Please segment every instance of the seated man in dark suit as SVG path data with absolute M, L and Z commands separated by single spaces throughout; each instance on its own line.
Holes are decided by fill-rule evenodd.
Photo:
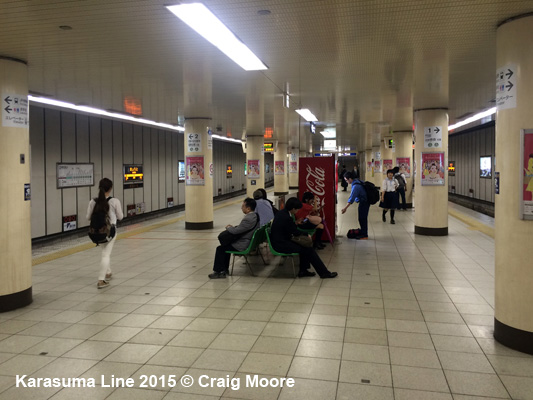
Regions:
M 322 279 L 329 278 L 333 278 L 339 275 L 335 272 L 330 272 L 324 264 L 316 252 L 312 247 L 304 247 L 290 240 L 292 236 L 306 235 L 307 234 L 298 230 L 293 216 L 302 206 L 301 201 L 296 198 L 290 198 L 287 202 L 284 209 L 279 211 L 275 216 L 272 224 L 270 237 L 273 248 L 277 251 L 283 253 L 299 253 L 300 263 L 299 277 L 312 276 L 316 274 L 307 270 L 311 264 Z
M 229 245 L 221 245 L 216 248 L 215 261 L 214 259 L 213 273 L 207 276 L 211 279 L 216 279 L 225 278 L 229 269 L 229 263 L 231 255 L 225 251 L 243 251 L 248 247 L 255 231 L 259 226 L 259 219 L 258 214 L 254 212 L 256 207 L 256 201 L 250 198 L 246 198 L 241 205 L 241 209 L 245 215 L 238 226 L 227 225 L 226 230 L 235 235 L 240 235 L 234 242 Z

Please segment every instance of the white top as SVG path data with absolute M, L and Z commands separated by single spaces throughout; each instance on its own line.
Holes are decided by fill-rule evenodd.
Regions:
M 115 226 L 118 220 L 123 220 L 123 212 L 120 201 L 116 198 L 112 198 L 108 201 L 109 205 L 109 214 L 108 212 L 110 223 Z M 90 221 L 91 216 L 95 205 L 94 199 L 91 199 L 87 211 L 86 219 Z
M 391 179 L 385 178 L 387 179 L 384 179 L 382 184 L 381 189 L 383 192 L 392 192 L 396 191 L 396 190 L 399 185 L 398 181 L 395 179 Z

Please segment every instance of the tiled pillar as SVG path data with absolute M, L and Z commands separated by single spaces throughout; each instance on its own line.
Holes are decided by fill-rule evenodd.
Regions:
M 413 195 L 412 191 L 413 187 L 413 162 L 412 158 L 413 150 L 412 146 L 413 140 L 413 130 L 399 130 L 393 132 L 394 147 L 393 160 L 393 167 L 397 166 L 400 168 L 400 172 L 404 174 L 406 178 L 406 189 L 405 187 L 406 204 L 408 208 L 412 208 L 413 204 Z
M 276 150 L 274 154 L 274 195 L 281 195 L 288 194 L 288 180 L 287 149 L 288 146 L 287 143 L 278 143 Z
M 0 87 L 2 106 L 2 122 L 0 126 L 0 201 L 4 210 L 0 225 L 0 313 L 25 306 L 32 302 L 32 264 L 31 241 L 31 222 L 30 155 L 28 111 L 28 86 L 27 67 L 26 62 L 0 56 Z
M 499 174 L 499 194 L 495 194 L 495 318 L 494 337 L 501 343 L 516 350 L 533 354 L 533 263 L 531 255 L 531 249 L 533 242 L 533 214 L 523 219 L 524 211 L 520 208 L 524 200 L 531 200 L 532 192 L 527 190 L 532 184 L 529 177 L 532 168 L 529 158 L 533 151 L 533 135 L 526 135 L 526 145 L 521 137 L 521 130 L 525 129 L 533 132 L 533 115 L 532 111 L 533 93 L 533 53 L 531 49 L 531 37 L 533 37 L 533 17 L 531 14 L 506 21 L 498 27 L 497 34 L 496 83 L 498 87 L 496 99 L 498 109 L 496 119 L 496 170 Z
M 298 153 L 298 149 L 292 147 L 291 152 L 289 158 L 289 189 L 298 189 L 298 184 L 299 186 L 298 179 L 298 158 L 299 160 Z

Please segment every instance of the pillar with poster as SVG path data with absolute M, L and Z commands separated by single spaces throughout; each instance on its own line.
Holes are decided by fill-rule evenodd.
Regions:
M 313 158 L 299 158 L 299 199 L 306 192 L 310 192 L 319 198 L 320 205 L 322 209 L 321 214 L 324 221 L 325 231 L 325 236 L 332 244 L 335 236 L 336 216 L 336 210 L 335 161 L 334 157 L 317 157 Z

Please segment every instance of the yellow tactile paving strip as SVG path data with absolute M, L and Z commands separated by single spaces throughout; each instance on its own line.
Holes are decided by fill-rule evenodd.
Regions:
M 493 238 L 495 237 L 494 228 L 486 225 L 467 215 L 452 209 L 448 209 L 448 214 L 466 224 L 470 226 L 470 229 L 476 230 L 481 232 Z
M 33 266 L 47 262 L 70 255 L 96 247 L 93 243 L 85 243 L 62 250 L 33 258 L 32 263 Z M 185 215 L 159 223 L 154 224 L 144 227 L 142 227 L 126 232 L 118 234 L 117 240 L 121 240 L 143 233 L 179 222 L 185 219 Z M 214 207 L 215 210 L 225 207 L 229 205 L 238 204 L 242 203 L 242 199 L 240 199 L 228 202 L 224 202 Z

